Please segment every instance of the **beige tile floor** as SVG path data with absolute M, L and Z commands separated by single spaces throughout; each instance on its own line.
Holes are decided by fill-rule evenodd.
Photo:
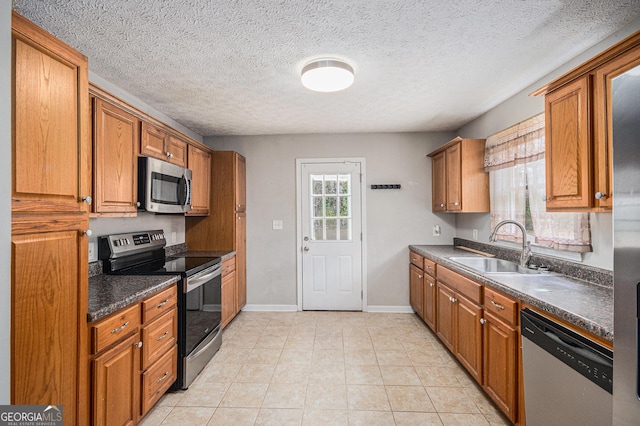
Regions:
M 509 425 L 506 419 L 418 317 L 412 314 L 329 312 L 265 313 L 242 312 L 226 328 L 223 335 L 223 346 L 187 391 L 166 394 L 142 421 L 142 426 L 169 425 L 447 425 Z

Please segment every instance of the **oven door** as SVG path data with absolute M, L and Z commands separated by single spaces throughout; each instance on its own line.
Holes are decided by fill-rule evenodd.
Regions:
M 182 319 L 180 341 L 181 363 L 183 373 L 179 379 L 182 389 L 186 389 L 199 373 L 207 364 L 220 347 L 222 335 L 221 330 L 221 265 L 217 264 L 185 279 L 184 290 L 181 298 L 180 315 Z
M 192 178 L 191 170 L 157 159 L 146 157 L 139 157 L 139 196 L 140 208 L 155 213 L 184 213 L 191 210 Z

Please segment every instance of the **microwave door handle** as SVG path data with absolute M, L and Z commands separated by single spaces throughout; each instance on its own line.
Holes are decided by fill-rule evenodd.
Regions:
M 192 182 L 191 180 L 186 178 L 186 176 L 183 176 L 185 182 L 186 196 L 185 202 L 183 205 L 191 204 L 192 192 Z
M 178 202 L 180 206 L 184 206 L 186 202 L 187 191 L 186 184 L 187 186 L 187 181 L 184 175 L 183 175 L 179 182 L 177 190 Z

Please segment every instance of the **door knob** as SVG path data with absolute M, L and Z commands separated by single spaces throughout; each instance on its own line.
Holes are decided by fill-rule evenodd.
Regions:
M 306 252 L 310 251 L 309 250 L 309 248 L 310 247 L 307 246 L 303 247 L 303 250 Z
M 309 237 L 305 236 L 304 239 L 304 241 L 309 241 Z

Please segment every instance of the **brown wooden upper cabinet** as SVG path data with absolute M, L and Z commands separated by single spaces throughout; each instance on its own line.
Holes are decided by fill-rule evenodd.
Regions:
M 87 58 L 67 45 L 52 37 L 19 15 L 13 13 L 14 29 L 12 39 L 13 62 L 12 73 L 13 90 L 11 94 L 13 110 L 12 143 L 13 160 L 12 177 L 12 213 L 44 213 L 80 213 L 89 211 L 91 187 L 90 181 L 91 165 L 88 127 L 88 99 Z
M 611 211 L 613 203 L 612 170 L 611 79 L 640 64 L 640 33 L 639 31 L 533 93 L 537 96 L 545 95 L 546 189 L 546 211 Z
M 432 160 L 432 212 L 488 212 L 490 207 L 489 200 L 489 175 L 484 170 L 484 157 L 485 139 L 464 139 L 457 137 L 428 155 Z
M 190 144 L 188 150 L 188 168 L 192 170 L 192 185 L 193 189 L 192 198 L 192 210 L 186 214 L 192 216 L 207 216 L 210 211 L 210 193 L 211 171 L 211 154 Z
M 187 163 L 187 143 L 168 133 L 163 130 L 156 127 L 147 122 L 142 121 L 142 130 L 140 150 L 140 154 L 164 160 L 177 165 L 185 167 Z
M 114 105 L 99 98 L 93 98 L 93 161 L 94 167 L 93 192 L 94 196 L 93 213 L 114 213 L 120 216 L 127 213 L 137 215 L 137 161 L 139 141 L 139 119 L 133 115 Z

